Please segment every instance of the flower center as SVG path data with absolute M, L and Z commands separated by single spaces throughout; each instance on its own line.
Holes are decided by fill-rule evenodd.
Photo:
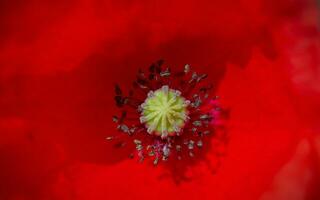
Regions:
M 155 91 L 150 91 L 147 98 L 140 106 L 142 110 L 140 119 L 141 123 L 145 123 L 147 130 L 148 134 L 154 134 L 165 138 L 169 135 L 172 136 L 176 134 L 178 135 L 185 124 L 185 123 L 188 118 L 187 106 L 191 102 L 180 96 L 181 92 L 177 90 L 171 89 L 166 85 L 161 88 Z

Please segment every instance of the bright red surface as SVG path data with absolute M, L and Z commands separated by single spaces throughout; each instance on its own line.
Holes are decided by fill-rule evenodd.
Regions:
M 245 0 L 171 1 L 65 0 L 2 0 L 0 4 L 0 200 L 38 200 L 141 199 L 208 199 L 281 200 L 320 199 L 319 187 L 320 183 L 320 108 L 319 15 L 315 0 Z M 228 124 L 230 140 L 219 169 L 215 175 L 202 161 L 190 168 L 188 174 L 191 178 L 176 184 L 170 176 L 164 176 L 166 169 L 163 165 L 156 168 L 127 159 L 126 149 L 115 150 L 104 140 L 107 135 L 116 131 L 110 117 L 117 112 L 113 100 L 113 86 L 116 81 L 124 87 L 130 85 L 139 67 L 145 67 L 162 57 L 168 65 L 180 67 L 187 63 L 201 71 L 209 74 L 210 81 L 214 83 L 224 106 L 230 110 Z M 213 163 L 212 152 L 206 152 L 207 161 Z

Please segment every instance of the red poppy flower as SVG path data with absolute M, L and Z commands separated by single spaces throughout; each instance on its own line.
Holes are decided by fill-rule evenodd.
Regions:
M 119 1 L 113 0 L 26 1 L 0 1 L 0 8 L 0 183 L 0 199 L 10 200 L 23 199 L 148 199 L 257 199 L 268 200 L 319 199 L 320 172 L 319 101 L 319 15 L 317 0 L 291 0 L 181 1 Z M 214 137 L 204 140 L 210 145 L 192 159 L 179 162 L 172 159 L 155 166 L 128 158 L 132 149 L 128 147 L 116 148 L 105 137 L 119 134 L 111 116 L 119 112 L 114 103 L 114 84 L 119 83 L 124 93 L 128 92 L 139 68 L 148 70 L 148 65 L 162 58 L 174 72 L 189 64 L 195 72 L 208 74 L 207 82 L 213 85 L 212 95 L 220 96 L 219 102 L 226 111 L 224 124 L 228 136 L 222 146 Z

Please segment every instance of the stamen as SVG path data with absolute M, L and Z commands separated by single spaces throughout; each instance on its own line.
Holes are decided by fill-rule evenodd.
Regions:
M 158 164 L 160 160 L 167 161 L 172 154 L 175 154 L 178 161 L 187 157 L 194 157 L 199 150 L 204 147 L 205 137 L 215 137 L 215 129 L 208 128 L 211 125 L 217 125 L 221 111 L 217 95 L 213 98 L 209 97 L 209 91 L 214 87 L 211 85 L 198 85 L 201 81 L 207 78 L 207 74 L 199 74 L 190 70 L 190 65 L 186 64 L 182 70 L 176 72 L 167 67 L 162 66 L 164 60 L 159 60 L 151 65 L 148 71 L 139 70 L 136 79 L 133 83 L 133 90 L 129 90 L 129 95 L 125 94 L 118 84 L 114 85 L 114 90 L 115 94 L 114 99 L 117 105 L 122 111 L 121 115 L 112 117 L 112 121 L 116 123 L 119 131 L 132 138 L 135 148 L 136 154 L 131 153 L 130 158 L 137 157 L 141 163 L 146 158 L 152 158 L 154 166 Z M 126 142 L 120 141 L 113 146 L 118 147 L 125 147 Z M 118 137 L 109 135 L 106 140 L 111 141 L 120 139 Z M 146 96 L 145 100 L 140 98 Z M 153 90 L 156 86 L 159 89 Z M 145 136 L 141 137 L 140 132 Z M 215 123 L 210 123 L 214 120 Z
M 119 120 L 117 116 L 113 116 L 112 121 L 113 119 L 113 122 L 117 123 Z
M 203 146 L 203 142 L 200 140 L 197 142 L 197 146 L 200 148 Z
M 145 123 L 147 121 L 146 117 L 142 116 L 140 118 L 140 122 L 143 123 Z
M 186 64 L 184 68 L 184 72 L 186 73 L 190 72 L 190 65 L 188 64 Z
M 154 92 L 152 91 L 151 90 L 148 94 L 148 98 L 152 98 L 154 96 Z
M 194 148 L 194 141 L 192 140 L 190 140 L 188 145 L 188 149 L 191 150 Z
M 174 90 L 174 93 L 175 97 L 179 97 L 181 94 L 181 92 L 177 90 Z
M 106 140 L 113 140 L 115 138 L 113 136 L 110 136 L 106 137 Z
M 170 72 L 168 68 L 166 70 L 160 73 L 161 78 L 162 77 L 166 77 L 170 76 L 171 73 Z
M 164 145 L 163 150 L 163 156 L 167 158 L 169 156 L 170 150 L 167 145 Z
M 163 85 L 165 86 L 162 86 L 162 91 L 166 94 L 168 94 L 169 91 L 169 87 L 167 85 Z
M 155 126 L 153 124 L 151 125 L 147 128 L 147 132 L 150 134 L 155 130 Z

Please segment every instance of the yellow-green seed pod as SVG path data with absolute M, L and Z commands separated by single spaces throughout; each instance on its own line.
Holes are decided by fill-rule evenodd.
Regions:
M 181 91 L 171 89 L 166 85 L 161 88 L 155 91 L 150 91 L 147 98 L 141 106 L 142 111 L 141 114 L 140 121 L 146 125 L 147 130 L 149 134 L 154 134 L 160 136 L 164 138 L 178 134 L 183 127 L 188 118 L 188 114 L 187 107 L 190 102 L 181 96 Z

